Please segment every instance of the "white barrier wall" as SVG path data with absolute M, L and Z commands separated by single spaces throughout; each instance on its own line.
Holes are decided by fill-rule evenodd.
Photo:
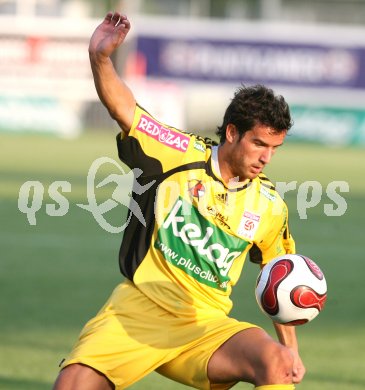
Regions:
M 72 19 L 49 18 L 7 17 L 2 16 L 0 22 L 0 129 L 7 131 L 31 131 L 53 133 L 68 136 L 76 135 L 81 131 L 80 112 L 85 102 L 96 99 L 88 58 L 88 43 L 90 35 L 95 25 L 95 21 Z

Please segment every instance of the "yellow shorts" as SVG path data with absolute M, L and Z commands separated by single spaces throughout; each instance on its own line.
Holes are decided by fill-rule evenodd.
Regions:
M 239 331 L 256 326 L 249 323 L 237 321 L 222 314 L 199 320 L 179 318 L 166 311 L 148 298 L 129 282 L 124 282 L 116 288 L 107 302 L 95 318 L 87 323 L 81 333 L 78 341 L 70 355 L 62 364 L 61 368 L 74 363 L 81 363 L 91 367 L 105 375 L 115 386 L 117 390 L 124 389 L 136 382 L 149 373 L 155 370 L 164 376 L 189 386 L 201 389 L 211 389 L 211 385 L 207 376 L 207 365 L 212 354 L 228 339 Z M 215 389 L 225 389 L 231 386 L 227 384 L 214 386 Z

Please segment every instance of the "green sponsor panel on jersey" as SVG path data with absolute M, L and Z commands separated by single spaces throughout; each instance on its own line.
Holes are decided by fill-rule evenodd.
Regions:
M 158 232 L 157 238 L 154 245 L 162 254 L 168 262 L 182 270 L 201 283 L 217 289 L 225 291 L 230 278 L 228 274 L 236 258 L 240 256 L 249 243 L 240 238 L 227 234 L 217 226 L 210 222 L 191 204 L 180 197 L 176 202 L 167 216 Z

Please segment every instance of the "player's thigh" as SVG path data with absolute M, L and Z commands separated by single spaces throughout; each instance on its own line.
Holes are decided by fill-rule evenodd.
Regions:
M 113 383 L 117 389 L 124 389 L 154 370 L 163 362 L 167 361 L 176 356 L 175 348 L 171 347 L 170 336 L 170 324 L 175 318 L 146 297 L 130 284 L 123 283 L 116 288 L 110 298 L 99 313 L 85 325 L 72 351 L 61 364 L 62 369 L 66 370 L 66 367 L 78 364 L 91 367 L 96 371 L 101 373 Z
M 219 319 L 214 319 L 205 323 L 205 333 L 200 337 L 196 338 L 194 342 L 181 349 L 181 353 L 173 359 L 159 367 L 156 371 L 161 374 L 173 380 L 195 388 L 204 389 L 228 389 L 237 381 L 216 387 L 212 387 L 212 381 L 209 380 L 207 372 L 208 363 L 215 351 L 219 349 L 223 344 L 233 336 L 245 329 L 257 328 L 252 324 L 244 322 L 240 322 L 232 318 L 224 317 Z M 189 332 L 189 328 L 185 328 L 184 332 Z
M 212 355 L 209 361 L 207 371 L 209 379 L 212 383 L 229 382 L 235 382 L 242 381 L 252 383 L 256 383 L 257 379 L 266 374 L 266 370 L 270 366 L 271 358 L 278 354 L 283 347 L 278 342 L 274 340 L 261 328 L 250 328 L 235 334 L 219 347 Z

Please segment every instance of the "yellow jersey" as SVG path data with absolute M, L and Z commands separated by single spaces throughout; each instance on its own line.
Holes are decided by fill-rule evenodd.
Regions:
M 288 230 L 288 211 L 286 205 L 266 176 L 262 174 L 249 181 L 224 183 L 221 177 L 218 162 L 218 145 L 210 139 L 187 133 L 161 123 L 137 105 L 132 128 L 127 136 L 121 133 L 117 136 L 119 158 L 132 169 L 138 168 L 142 174 L 138 177 L 139 189 L 145 187 L 147 191 L 134 190 L 132 195 L 142 211 L 145 223 L 129 212 L 129 223 L 124 233 L 119 256 L 120 267 L 122 274 L 150 299 L 176 316 L 205 317 L 228 314 L 232 306 L 230 295 L 241 274 L 245 259 L 249 251 L 253 261 L 263 264 L 280 255 L 295 252 L 295 244 Z

